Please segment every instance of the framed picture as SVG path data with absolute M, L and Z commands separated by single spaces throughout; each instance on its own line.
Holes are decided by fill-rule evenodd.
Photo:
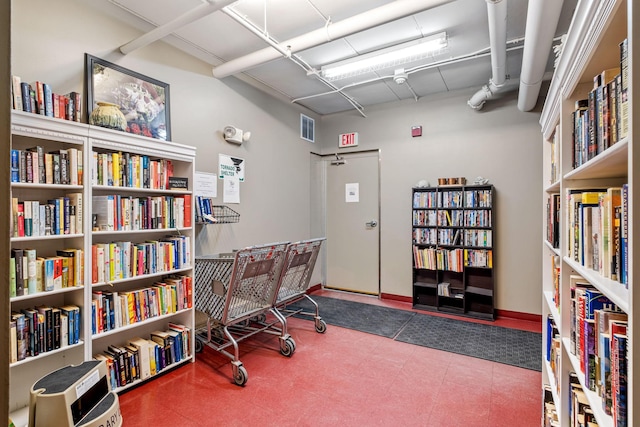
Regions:
M 99 102 L 115 104 L 124 115 L 127 123 L 126 132 L 168 141 L 171 140 L 169 97 L 169 85 L 91 55 L 85 53 L 85 70 L 87 101 L 87 120 Z

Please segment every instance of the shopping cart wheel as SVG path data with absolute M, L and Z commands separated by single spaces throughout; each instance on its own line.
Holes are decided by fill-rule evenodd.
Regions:
M 286 356 L 287 357 L 291 357 L 295 351 L 295 346 L 296 348 L 295 341 L 290 337 L 286 339 L 285 338 L 284 345 L 282 345 L 280 350 L 282 355 Z
M 199 338 L 196 338 L 195 343 L 195 352 L 198 353 L 202 352 L 204 346 L 202 342 Z
M 236 385 L 240 386 L 244 386 L 246 383 L 248 379 L 248 374 L 244 366 L 238 366 L 236 371 L 234 374 L 234 381 Z
M 315 325 L 316 332 L 321 333 L 325 333 L 327 329 L 327 325 L 325 321 L 321 319 L 317 321 Z

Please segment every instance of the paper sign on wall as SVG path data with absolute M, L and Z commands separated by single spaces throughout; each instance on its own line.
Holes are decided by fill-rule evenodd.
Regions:
M 348 203 L 355 203 L 359 202 L 359 183 L 348 183 L 346 184 L 345 185 L 345 201 Z
M 244 173 L 245 165 L 244 159 L 222 154 L 219 154 L 219 179 L 225 179 L 226 177 L 230 177 L 237 176 L 239 181 L 243 183 L 245 175 Z
M 194 193 L 196 196 L 200 196 L 209 198 L 213 198 L 217 197 L 217 182 L 216 177 L 214 173 L 198 172 L 196 171 L 194 174 Z
M 240 191 L 239 178 L 236 176 L 228 176 L 224 178 L 224 184 L 223 203 L 240 203 Z

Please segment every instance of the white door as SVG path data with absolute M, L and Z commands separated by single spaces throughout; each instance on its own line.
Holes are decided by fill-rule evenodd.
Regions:
M 326 287 L 375 295 L 380 294 L 379 271 L 379 150 L 347 154 L 324 158 L 326 174 L 326 252 L 327 258 Z

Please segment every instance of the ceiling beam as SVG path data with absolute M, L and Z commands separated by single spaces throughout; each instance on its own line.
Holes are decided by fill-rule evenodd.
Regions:
M 125 55 L 135 50 L 148 45 L 160 39 L 193 22 L 211 14 L 233 3 L 238 0 L 222 0 L 215 2 L 208 0 L 205 3 L 188 11 L 184 14 L 165 24 L 161 25 L 137 38 L 119 47 L 120 52 Z
M 330 22 L 324 27 L 280 43 L 278 49 L 268 47 L 229 61 L 213 68 L 213 76 L 221 78 L 236 74 L 281 57 L 283 51 L 291 54 L 317 46 L 341 38 L 399 19 L 448 3 L 454 0 L 397 0 L 387 4 L 335 23 Z

